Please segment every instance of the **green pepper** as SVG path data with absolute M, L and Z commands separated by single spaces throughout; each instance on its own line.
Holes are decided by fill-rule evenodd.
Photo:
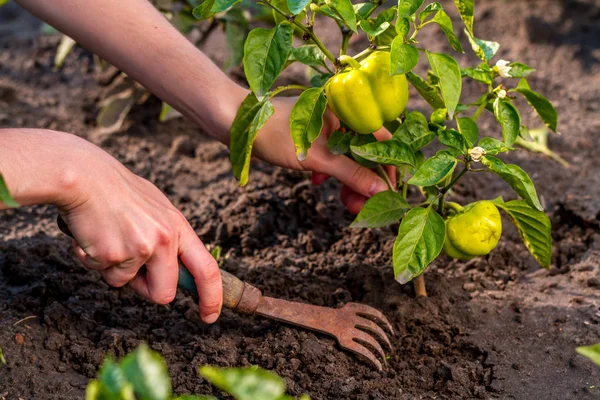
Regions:
M 446 221 L 446 239 L 444 245 L 444 250 L 450 257 L 462 260 L 467 260 L 490 253 L 497 245 L 500 239 L 502 231 L 502 223 L 500 214 L 496 206 L 491 201 L 480 201 L 468 205 L 463 208 L 459 205 L 454 203 L 448 203 L 457 213 L 449 217 Z
M 381 128 L 384 122 L 394 121 L 404 110 L 408 101 L 408 86 L 406 77 L 402 75 L 390 76 L 390 53 L 382 51 L 375 51 L 359 63 L 350 56 L 340 56 L 340 62 L 349 64 L 347 68 L 330 79 L 326 85 L 326 93 L 329 106 L 336 116 L 351 129 L 355 132 L 365 134 L 374 132 Z

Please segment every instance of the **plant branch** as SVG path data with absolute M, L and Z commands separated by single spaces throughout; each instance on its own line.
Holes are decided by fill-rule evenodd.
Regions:
M 422 274 L 418 276 L 413 280 L 413 284 L 415 292 L 416 297 L 428 297 L 427 294 L 424 276 L 423 277 L 423 272 Z
M 289 85 L 285 86 L 282 86 L 278 87 L 271 93 L 270 98 L 272 98 L 281 93 L 288 90 L 306 90 L 309 88 L 308 87 L 301 85 Z
M 389 190 L 391 191 L 395 191 L 394 186 L 389 178 L 388 174 L 387 173 L 383 167 L 379 164 L 378 164 L 376 168 L 378 175 L 384 180 L 387 185 Z
M 515 142 L 515 144 L 525 149 L 533 152 L 537 152 L 545 155 L 549 157 L 562 165 L 564 167 L 569 169 L 570 165 L 564 158 L 552 151 L 546 147 L 536 142 L 529 142 L 525 140 L 520 137 L 518 137 Z
M 389 50 L 391 46 L 372 46 L 368 48 L 353 56 L 354 59 L 358 60 L 366 56 L 375 51 L 382 50 Z

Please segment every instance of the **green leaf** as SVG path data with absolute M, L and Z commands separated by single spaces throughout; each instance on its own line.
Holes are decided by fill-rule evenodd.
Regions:
M 531 90 L 526 80 L 522 79 L 515 90 L 521 94 L 533 108 L 547 126 L 551 129 L 556 132 L 558 121 L 558 115 L 553 105 L 543 96 L 538 93 Z
M 463 135 L 459 132 L 455 130 L 451 129 L 440 129 L 438 132 L 438 140 L 443 144 L 454 148 L 460 151 L 465 155 L 469 147 L 466 140 Z
M 224 26 L 227 49 L 227 56 L 223 67 L 226 72 L 242 64 L 244 53 L 244 44 L 249 31 L 249 25 L 244 15 L 244 11 L 240 8 L 234 8 L 229 10 L 224 17 Z
M 446 109 L 447 108 L 450 119 L 452 119 L 459 101 L 462 88 L 461 70 L 458 64 L 451 56 L 444 54 L 426 52 L 430 64 L 433 70 L 433 72 L 439 79 L 439 86 Z
M 356 17 L 353 6 L 350 0 L 327 0 L 328 4 L 344 23 L 346 26 L 354 32 L 357 33 L 357 24 Z
M 271 29 L 257 28 L 251 31 L 246 40 L 244 47 L 244 70 L 250 87 L 260 101 L 269 90 L 285 66 L 292 47 L 293 27 L 287 22 L 283 22 Z
M 469 33 L 473 33 L 474 17 L 474 0 L 453 0 L 465 25 Z
M 369 2 L 367 3 L 358 3 L 353 5 L 354 11 L 358 18 L 361 19 L 367 19 L 371 14 L 373 9 L 377 7 L 378 6 L 374 3 Z
M 324 86 L 326 83 L 333 75 L 329 74 L 320 74 L 313 76 L 310 80 L 310 86 L 315 88 L 319 88 Z
M 371 19 L 364 19 L 366 20 L 361 20 L 359 24 L 362 30 L 366 33 L 372 38 L 378 36 L 384 32 L 390 27 L 390 23 L 386 21 L 379 21 Z
M 460 41 L 453 31 L 453 25 L 451 20 L 444 10 L 439 10 L 432 20 L 434 22 L 438 24 L 446 36 L 450 44 L 455 51 L 462 53 L 464 53 Z
M 6 359 L 4 357 L 3 352 L 1 347 L 0 350 L 0 364 L 4 364 L 5 365 L 6 363 Z
M 134 399 L 133 387 L 132 386 L 127 379 L 123 371 L 115 362 L 110 359 L 105 359 L 98 373 L 98 380 L 102 387 L 103 391 L 108 391 L 110 395 L 114 396 L 119 399 Z
M 458 162 L 455 157 L 447 153 L 439 153 L 434 156 L 427 159 L 424 163 L 409 180 L 407 183 L 418 186 L 431 186 L 435 185 L 443 180 L 448 176 L 452 174 Z
M 352 228 L 377 228 L 389 225 L 399 221 L 406 212 L 411 208 L 402 195 L 396 192 L 388 190 L 383 192 L 377 193 L 366 201 L 360 212 L 350 226 Z
M 478 146 L 486 150 L 486 155 L 496 155 L 501 152 L 505 152 L 513 149 L 509 146 L 508 146 L 503 142 L 493 138 L 489 137 L 485 137 L 479 141 Z
M 327 104 L 327 102 L 323 88 L 311 88 L 302 92 L 292 109 L 290 119 L 290 130 L 295 147 L 297 156 L 300 161 L 304 161 L 312 144 L 318 137 L 323 126 L 323 117 Z
M 171 383 L 166 364 L 159 354 L 151 350 L 143 343 L 133 352 L 124 357 L 119 364 L 126 378 L 131 384 L 135 393 L 140 397 L 147 400 L 167 400 L 171 395 Z
M 400 225 L 399 232 L 394 244 L 393 251 L 393 260 L 395 279 L 402 284 L 406 283 L 421 274 L 427 267 L 441 252 L 445 238 L 445 224 L 443 218 L 430 206 L 427 208 L 414 208 L 407 212 Z
M 429 84 L 422 78 L 418 75 L 412 72 L 406 74 L 407 79 L 431 107 L 434 109 L 445 108 L 444 102 L 440 96 L 435 88 Z
M 425 0 L 398 0 L 398 18 L 410 17 L 420 8 L 424 1 Z
M 456 123 L 457 121 L 457 126 L 459 131 L 465 138 L 471 148 L 477 141 L 479 134 L 479 130 L 477 125 L 471 118 L 465 117 L 457 118 Z
M 365 159 L 381 164 L 398 166 L 409 165 L 414 166 L 415 164 L 414 152 L 410 146 L 400 141 L 392 139 L 390 140 L 370 143 L 359 146 L 352 145 L 351 149 L 353 153 Z
M 442 5 L 438 2 L 434 2 L 429 4 L 419 13 L 419 20 L 420 24 L 423 24 L 428 16 L 434 13 L 443 9 Z
M 234 175 L 239 181 L 240 186 L 244 186 L 248 180 L 253 143 L 258 132 L 274 112 L 274 108 L 271 102 L 267 100 L 259 102 L 254 94 L 250 93 L 245 99 L 238 110 L 230 131 L 230 160 Z
M 66 58 L 70 53 L 76 44 L 75 40 L 66 35 L 62 35 L 55 55 L 54 61 L 54 65 L 57 69 L 61 68 Z
M 506 181 L 520 197 L 521 197 L 531 206 L 540 211 L 544 211 L 539 201 L 535 187 L 531 179 L 524 170 L 522 170 L 519 166 L 512 164 L 506 164 L 494 156 L 490 155 L 482 156 L 482 163 L 490 169 L 490 171 L 498 175 Z
M 14 208 L 19 207 L 19 203 L 18 205 L 11 196 L 3 176 L 0 173 L 0 202 L 9 207 Z
M 508 73 L 512 78 L 524 78 L 531 74 L 532 73 L 536 70 L 530 67 L 525 64 L 517 62 L 514 62 L 509 64 L 510 69 Z
M 519 135 L 521 123 L 521 119 L 517 110 L 510 102 L 497 99 L 494 102 L 494 114 L 502 129 L 503 139 L 507 146 L 512 146 Z
M 492 75 L 490 71 L 483 70 L 479 68 L 462 68 L 461 73 L 462 77 L 468 76 L 475 80 L 483 83 L 489 85 L 493 83 Z
M 372 134 L 359 134 L 353 136 L 351 140 L 351 146 L 358 147 L 368 144 L 377 142 L 376 137 Z M 353 152 L 349 153 L 355 161 L 361 165 L 367 168 L 375 168 L 377 165 L 377 163 L 366 159 Z
M 600 366 L 600 344 L 595 344 L 597 345 L 587 346 L 581 346 L 576 348 L 577 353 L 581 355 L 586 357 L 596 364 Z
M 410 44 L 405 44 L 403 37 L 399 35 L 392 41 L 390 56 L 391 56 L 390 75 L 406 74 L 412 70 L 418 63 L 420 55 L 417 48 Z
M 211 9 L 211 13 L 217 13 L 222 12 L 227 10 L 234 5 L 241 2 L 241 0 L 215 0 L 214 4 Z
M 301 63 L 305 65 L 318 67 L 321 66 L 326 67 L 326 57 L 324 53 L 315 45 L 306 45 L 295 48 L 292 48 L 291 53 L 294 58 Z
M 337 130 L 330 135 L 328 142 L 328 147 L 330 151 L 333 155 L 342 155 L 347 153 L 350 149 L 350 144 L 353 137 L 351 134 Z
M 427 120 L 424 115 L 417 111 L 412 111 L 407 115 L 405 120 L 393 134 L 394 139 L 400 140 L 409 145 L 415 151 L 419 150 L 431 142 L 436 136 L 435 132 L 430 132 Z
M 494 200 L 494 203 L 506 212 L 518 230 L 521 237 L 526 247 L 540 265 L 545 268 L 550 268 L 552 253 L 551 223 L 549 217 L 542 211 L 532 208 L 526 201 L 520 200 L 505 202 L 504 203 L 501 198 Z
M 473 36 L 469 30 L 465 29 L 465 33 L 466 33 L 473 50 L 478 57 L 484 61 L 488 61 L 494 57 L 500 46 L 497 42 L 481 40 Z
M 284 396 L 285 388 L 285 384 L 282 378 L 271 372 L 259 368 L 255 366 L 238 368 L 220 368 L 209 366 L 204 366 L 199 369 L 200 376 L 201 375 L 215 386 L 233 396 L 237 400 L 278 400 Z
M 287 5 L 290 12 L 295 15 L 299 14 L 305 9 L 308 4 L 310 4 L 311 0 L 287 0 Z
M 169 120 L 177 118 L 182 116 L 182 114 L 180 113 L 168 104 L 166 102 L 162 102 L 161 109 L 161 111 L 159 115 L 159 122 L 165 122 Z
M 192 11 L 193 16 L 196 18 L 201 20 L 205 20 L 210 18 L 215 14 L 211 11 L 215 3 L 215 0 L 205 0 L 199 5 L 195 7 Z
M 395 30 L 398 36 L 402 37 L 403 39 L 406 37 L 410 30 L 410 20 L 407 18 L 399 18 L 396 22 Z
M 395 27 L 391 25 L 381 34 L 377 36 L 372 39 L 374 44 L 377 46 L 390 46 L 393 41 L 398 34 L 397 35 L 396 29 Z

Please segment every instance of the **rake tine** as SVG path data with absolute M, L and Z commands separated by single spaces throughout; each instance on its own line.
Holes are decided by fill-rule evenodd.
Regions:
M 379 343 L 375 338 L 369 334 L 357 329 L 352 329 L 353 336 L 353 340 L 358 342 L 364 345 L 368 345 L 372 347 L 385 363 L 385 352 Z
M 374 322 L 366 318 L 358 316 L 359 318 L 355 325 L 355 327 L 365 330 L 377 337 L 380 341 L 384 342 L 389 350 L 392 350 L 392 346 L 390 341 L 383 329 L 378 325 Z
M 384 314 L 374 308 L 369 306 L 352 303 L 352 308 L 358 316 L 364 317 L 368 319 L 374 319 L 378 322 L 384 324 L 392 335 L 394 335 L 394 331 L 392 325 L 384 315 Z
M 383 369 L 381 362 L 375 357 L 371 351 L 370 351 L 364 346 L 352 340 L 347 341 L 349 342 L 339 343 L 341 347 L 354 353 L 365 358 L 374 366 L 380 371 L 384 370 Z

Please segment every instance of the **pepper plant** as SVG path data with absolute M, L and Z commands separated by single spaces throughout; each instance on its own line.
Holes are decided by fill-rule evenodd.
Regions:
M 351 226 L 358 228 L 376 228 L 401 222 L 393 249 L 393 264 L 396 280 L 405 283 L 420 275 L 445 247 L 450 256 L 463 259 L 486 254 L 497 245 L 502 230 L 498 208 L 506 212 L 517 228 L 528 250 L 542 266 L 548 268 L 551 261 L 551 227 L 530 177 L 519 165 L 505 163 L 499 156 L 518 145 L 535 150 L 513 100 L 521 95 L 551 131 L 557 130 L 557 112 L 549 101 L 530 87 L 527 78 L 535 70 L 523 63 L 494 60 L 499 43 L 478 38 L 474 30 L 474 0 L 454 0 L 472 50 L 481 61 L 478 65 L 461 66 L 451 54 L 432 52 L 418 43 L 419 31 L 437 26 L 457 53 L 465 52 L 450 18 L 440 3 L 421 0 L 403 0 L 381 11 L 382 1 L 352 4 L 350 0 L 258 0 L 258 4 L 270 8 L 280 22 L 271 29 L 255 28 L 245 40 L 243 64 L 251 92 L 242 103 L 230 131 L 230 158 L 234 175 L 243 187 L 248 181 L 253 142 L 275 110 L 270 99 L 288 91 L 300 91 L 290 116 L 290 131 L 299 161 L 308 157 L 311 145 L 321 133 L 327 105 L 341 121 L 343 127 L 329 137 L 329 147 L 333 154 L 350 157 L 363 165 L 377 170 L 390 189 L 369 198 Z M 521 199 L 504 202 L 501 198 L 465 206 L 447 202 L 448 193 L 468 173 L 492 173 L 505 180 Z M 294 85 L 272 88 L 282 70 L 294 63 L 305 64 L 314 71 L 309 87 Z M 342 34 L 338 53 L 328 49 L 314 31 L 317 14 L 335 20 Z M 206 0 L 193 10 L 197 18 L 210 18 L 236 4 L 240 0 Z M 477 122 L 482 113 L 492 113 L 501 129 L 502 141 L 479 131 Z M 406 110 L 409 82 L 431 107 L 430 115 L 414 110 Z M 366 34 L 370 46 L 354 55 L 347 54 L 349 39 L 356 34 Z M 467 100 L 461 96 L 464 78 L 481 84 L 481 96 Z M 378 142 L 372 133 L 385 125 L 393 134 L 393 139 Z M 421 201 L 408 203 L 408 186 L 415 186 L 422 195 Z M 429 64 L 427 77 L 420 76 L 414 69 L 420 62 Z M 396 179 L 388 179 L 383 165 L 396 166 Z M 293 32 L 300 32 L 304 43 L 294 47 Z M 427 158 L 425 147 L 440 149 Z

